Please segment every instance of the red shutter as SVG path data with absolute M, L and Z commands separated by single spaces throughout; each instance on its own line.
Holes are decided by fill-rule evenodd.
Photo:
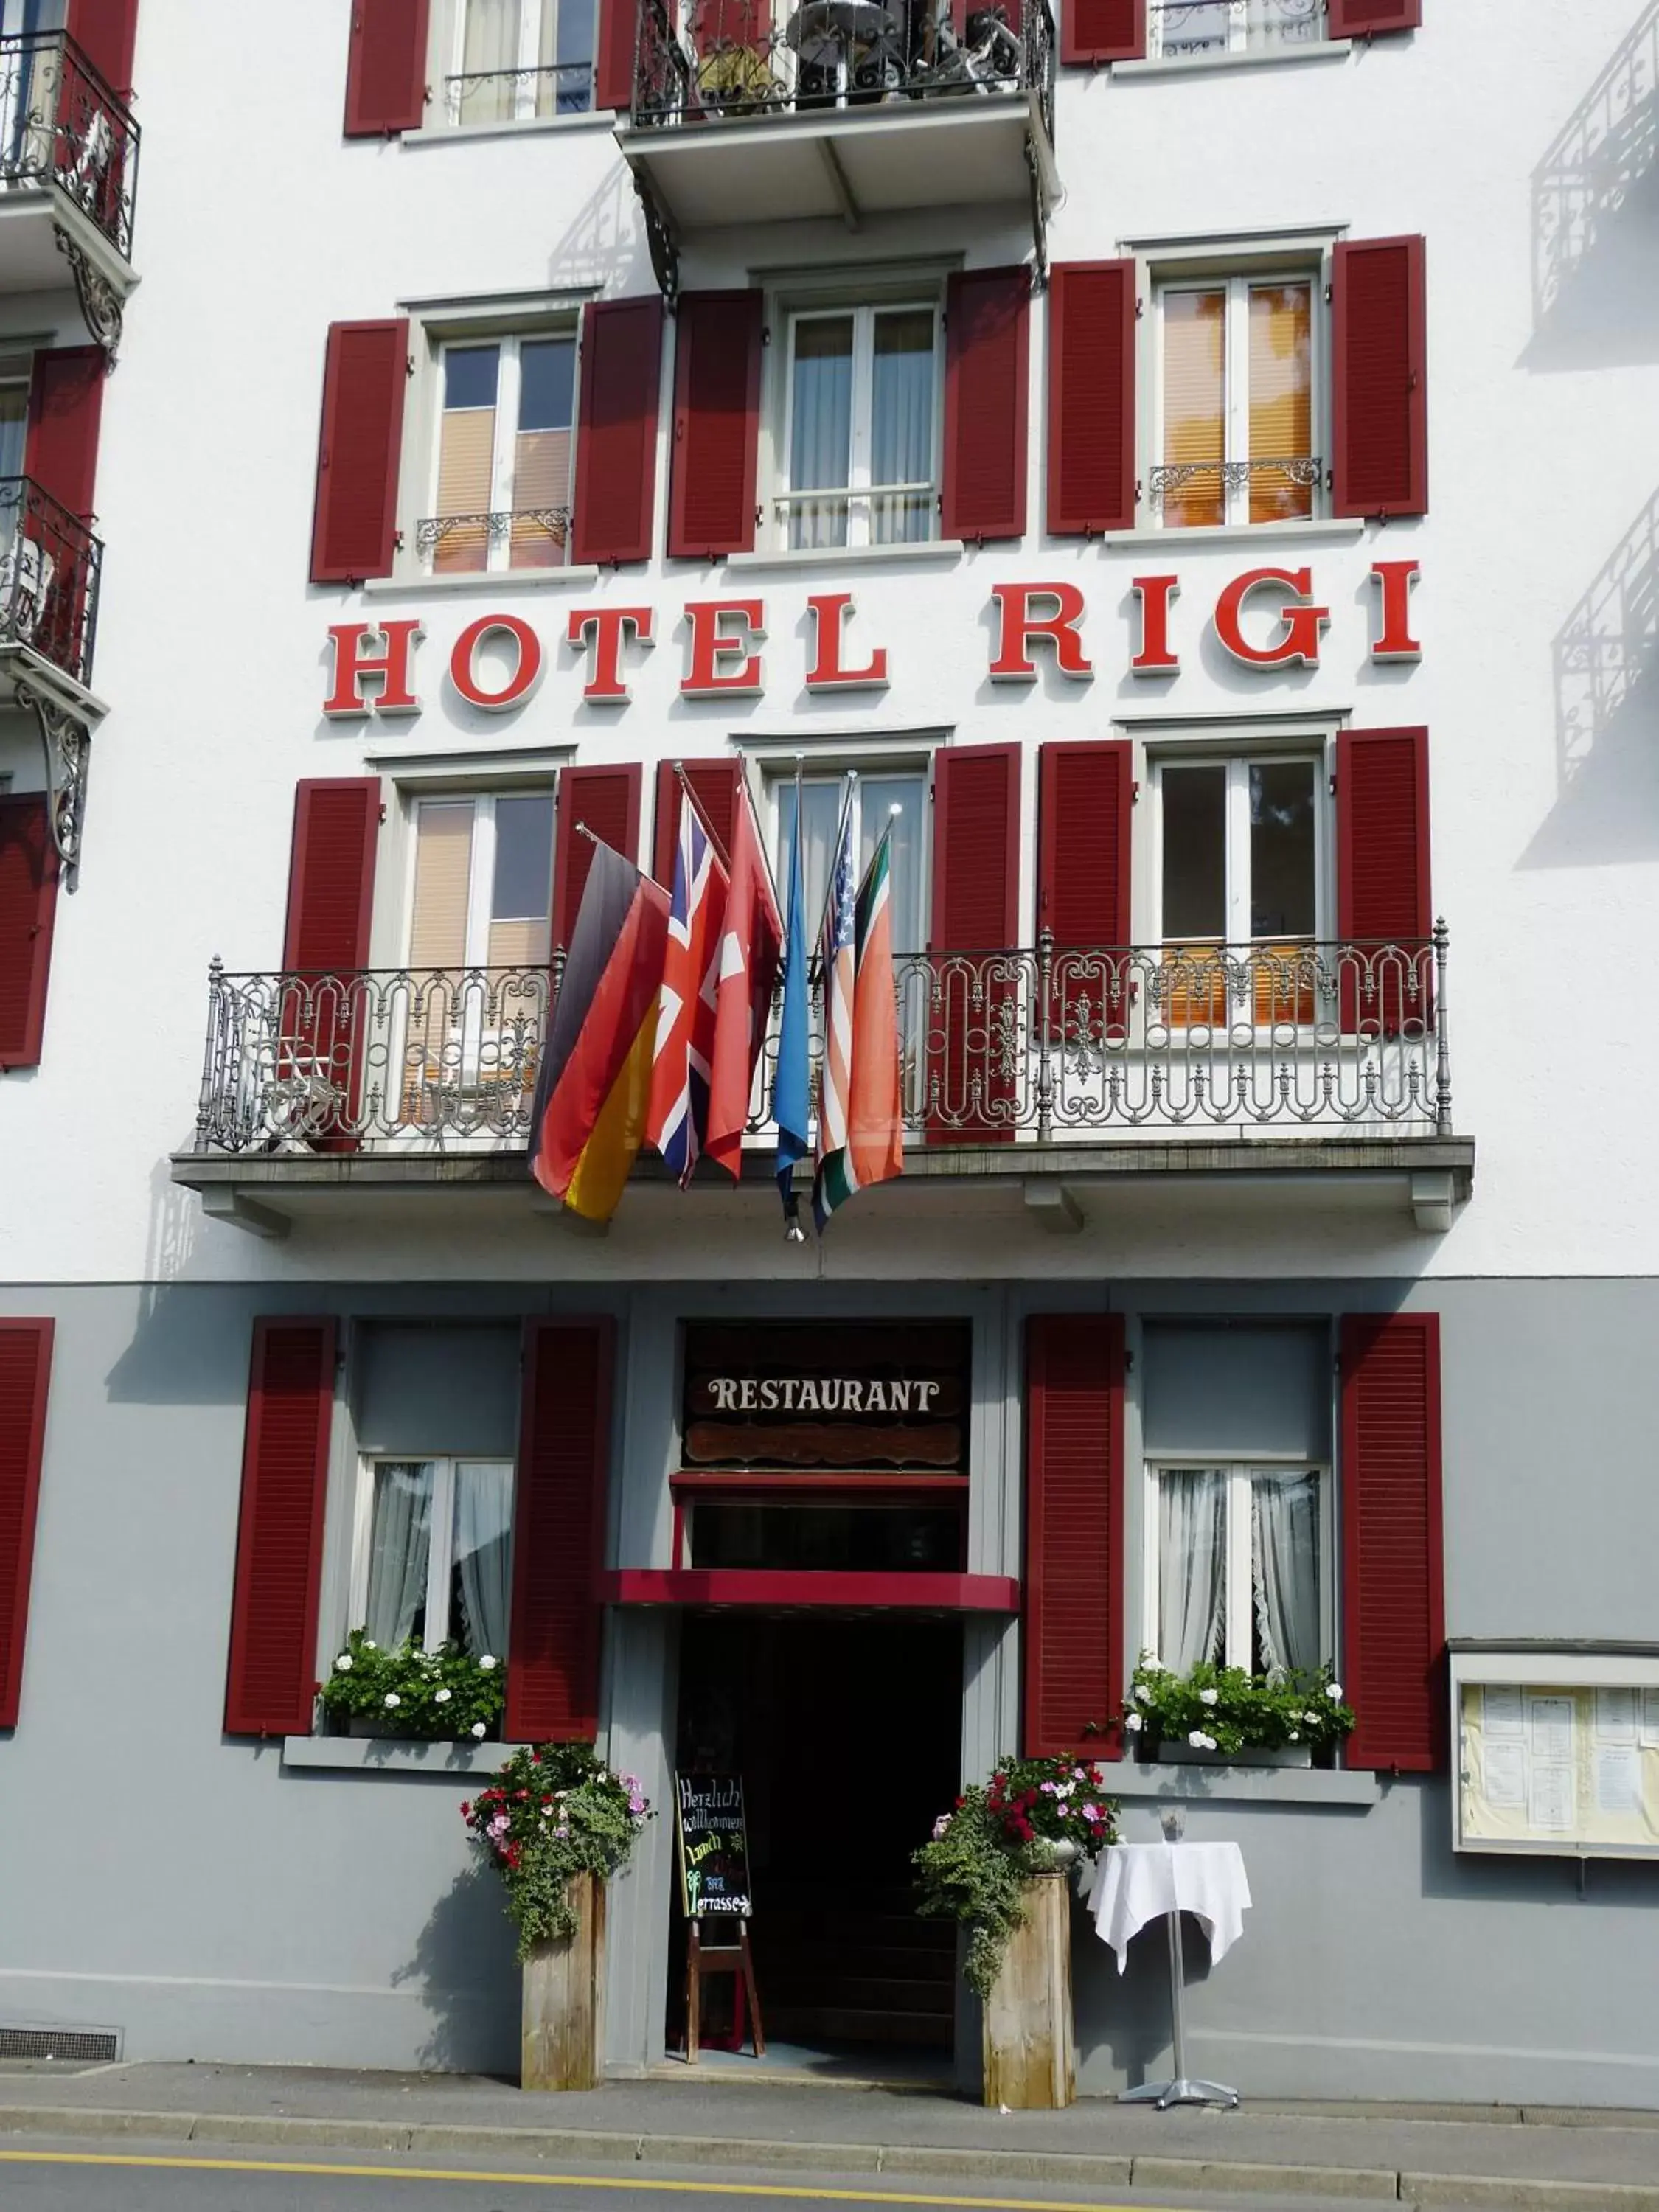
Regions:
M 409 359 L 409 325 L 406 319 L 331 325 L 326 356 L 310 574 L 313 582 L 356 582 L 391 574 L 395 548 L 398 466 Z
M 1146 0 L 1061 0 L 1060 60 L 1066 64 L 1091 64 L 1144 58 L 1146 52 Z
M 1098 1047 L 1102 1027 L 1116 1042 L 1127 1033 L 1132 980 L 1122 951 L 1130 942 L 1130 823 L 1133 790 L 1133 748 L 1127 740 L 1048 742 L 1039 748 L 1038 932 L 1048 931 L 1054 943 L 1048 1034 L 1086 1047 Z
M 636 865 L 639 858 L 643 770 L 638 763 L 610 767 L 574 766 L 564 769 L 559 775 L 551 941 L 555 947 L 568 950 L 594 848 L 589 839 L 577 834 L 577 823 L 584 823 L 597 836 Z
M 348 64 L 344 133 L 348 137 L 374 136 L 420 128 L 424 114 L 428 54 L 428 0 L 353 0 Z
M 1338 938 L 1356 951 L 1341 954 L 1343 1028 L 1349 1033 L 1398 1034 L 1403 1024 L 1421 1024 L 1431 1010 L 1432 904 L 1430 876 L 1428 733 L 1423 727 L 1340 732 L 1336 744 Z
M 677 310 L 675 392 L 668 552 L 671 556 L 711 558 L 753 549 L 764 295 L 752 290 L 683 292 Z
M 1333 39 L 1363 38 L 1407 31 L 1421 27 L 1423 0 L 1328 0 L 1328 35 Z
M 38 794 L 0 798 L 0 1070 L 38 1066 L 41 1057 L 50 962 L 59 876 L 58 859 L 50 835 L 46 799 Z
M 1346 1754 L 1348 1766 L 1427 1771 L 1441 1764 L 1446 1694 L 1440 1667 L 1444 1645 L 1440 1416 L 1439 1317 L 1437 1314 L 1345 1315 L 1341 1326 L 1344 1691 L 1358 1719 Z
M 1023 266 L 954 273 L 947 281 L 945 404 L 941 527 L 944 538 L 984 541 L 1021 538 L 1026 527 L 1030 272 Z
M 632 109 L 639 15 L 647 0 L 598 0 L 598 27 L 595 105 L 598 108 L 627 112 Z
M 1054 265 L 1050 282 L 1047 527 L 1054 535 L 1085 535 L 1133 527 L 1136 506 L 1135 360 L 1137 287 L 1135 263 L 1127 260 Z
M 131 98 L 138 0 L 70 0 L 66 21 L 66 31 L 111 89 L 125 101 Z
M 356 978 L 368 964 L 381 791 L 378 778 L 302 780 L 296 789 L 283 961 L 283 973 L 310 980 L 285 988 L 279 1017 L 285 1066 L 310 1079 L 321 1078 L 337 1089 L 346 1103 L 345 1127 L 324 1122 L 310 1133 L 318 1150 L 355 1150 L 357 1139 L 351 1127 L 362 1107 L 363 994 Z
M 51 1319 L 0 1320 L 0 1729 L 15 1728 L 18 1719 L 54 1325 Z
M 615 563 L 649 560 L 653 547 L 663 310 L 659 297 L 647 296 L 588 303 L 583 318 L 572 557 L 578 563 Z
M 265 1736 L 310 1733 L 316 1684 L 316 1641 L 325 1504 L 335 1377 L 335 1323 L 331 1318 L 282 1318 L 255 1320 L 248 1397 L 224 1724 L 228 1734 Z
M 58 505 L 91 526 L 103 389 L 108 363 L 101 348 L 91 346 L 42 351 L 34 356 L 24 460 L 24 473 Z M 21 524 L 21 533 L 39 543 L 51 581 L 28 638 L 36 649 L 56 665 L 82 681 L 88 674 L 85 629 L 87 564 L 81 537 L 51 508 L 26 508 Z
M 1010 1140 L 1015 1093 L 997 1042 L 997 1022 L 1012 989 L 1012 982 L 986 979 L 983 957 L 1018 945 L 1022 752 L 1018 744 L 939 750 L 933 757 L 933 889 L 930 943 L 935 981 L 928 1135 L 938 1143 Z
M 1120 1314 L 1031 1316 L 1026 1329 L 1026 1530 L 1024 1604 L 1024 1747 L 1027 1755 L 1073 1753 L 1106 1760 L 1121 1757 L 1120 1714 L 1123 1692 L 1124 1502 L 1123 1446 L 1124 1321 Z
M 1427 513 L 1425 241 L 1418 236 L 1338 244 L 1334 251 L 1333 292 L 1334 419 L 1333 508 L 1338 516 L 1366 517 L 1418 515 Z
M 523 1359 L 524 1386 L 514 1513 L 514 1574 L 505 1730 L 512 1741 L 556 1741 L 591 1737 L 596 1732 L 602 1611 L 596 1591 L 605 1540 L 605 1501 L 610 1454 L 613 1329 L 608 1319 L 581 1322 L 533 1321 L 526 1324 Z
M 728 860 L 731 854 L 742 775 L 741 762 L 728 757 L 680 762 L 709 826 Z M 671 890 L 682 794 L 673 761 L 659 763 L 654 811 L 653 872 L 657 881 Z

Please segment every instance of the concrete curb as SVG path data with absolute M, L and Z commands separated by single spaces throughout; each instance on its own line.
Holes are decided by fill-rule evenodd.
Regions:
M 901 2176 L 970 2176 L 987 2180 L 1055 2182 L 1085 2189 L 1135 2188 L 1398 2202 L 1425 2207 L 1487 2207 L 1493 2212 L 1659 2212 L 1659 2185 L 1575 2182 L 1323 2165 L 1256 2164 L 1225 2160 L 917 2145 L 885 2145 L 538 2128 L 522 2129 L 441 2122 L 398 2123 L 276 2113 L 210 2114 L 76 2106 L 0 2106 L 0 2134 L 133 2139 L 169 2143 L 235 2144 L 428 2154 L 445 2151 L 521 2161 L 787 2170 Z

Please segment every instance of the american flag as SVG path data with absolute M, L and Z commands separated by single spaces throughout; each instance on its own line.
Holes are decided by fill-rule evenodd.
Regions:
M 689 1183 L 702 1152 L 707 1125 L 715 1012 L 716 964 L 726 910 L 729 879 L 692 805 L 683 798 L 645 1136 L 654 1146 L 684 1188 Z
M 856 783 L 842 815 L 819 947 L 823 995 L 823 1046 L 815 1161 L 814 1212 L 821 1231 L 829 1212 L 823 1203 L 824 1167 L 830 1156 L 843 1152 L 848 1143 L 852 1075 L 856 953 L 856 855 L 859 831 Z

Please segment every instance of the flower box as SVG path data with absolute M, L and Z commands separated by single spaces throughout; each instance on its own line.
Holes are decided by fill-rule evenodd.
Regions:
M 1306 1743 L 1246 1747 L 1234 1753 L 1194 1747 L 1184 1741 L 1163 1740 L 1157 1743 L 1157 1759 L 1161 1763 L 1198 1765 L 1311 1768 L 1313 1747 Z

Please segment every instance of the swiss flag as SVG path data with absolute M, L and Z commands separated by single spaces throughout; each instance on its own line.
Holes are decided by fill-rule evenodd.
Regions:
M 746 784 L 734 817 L 728 897 L 720 954 L 706 1152 L 736 1181 L 740 1177 L 742 1142 L 748 1120 L 754 1074 L 781 954 L 782 924 Z

